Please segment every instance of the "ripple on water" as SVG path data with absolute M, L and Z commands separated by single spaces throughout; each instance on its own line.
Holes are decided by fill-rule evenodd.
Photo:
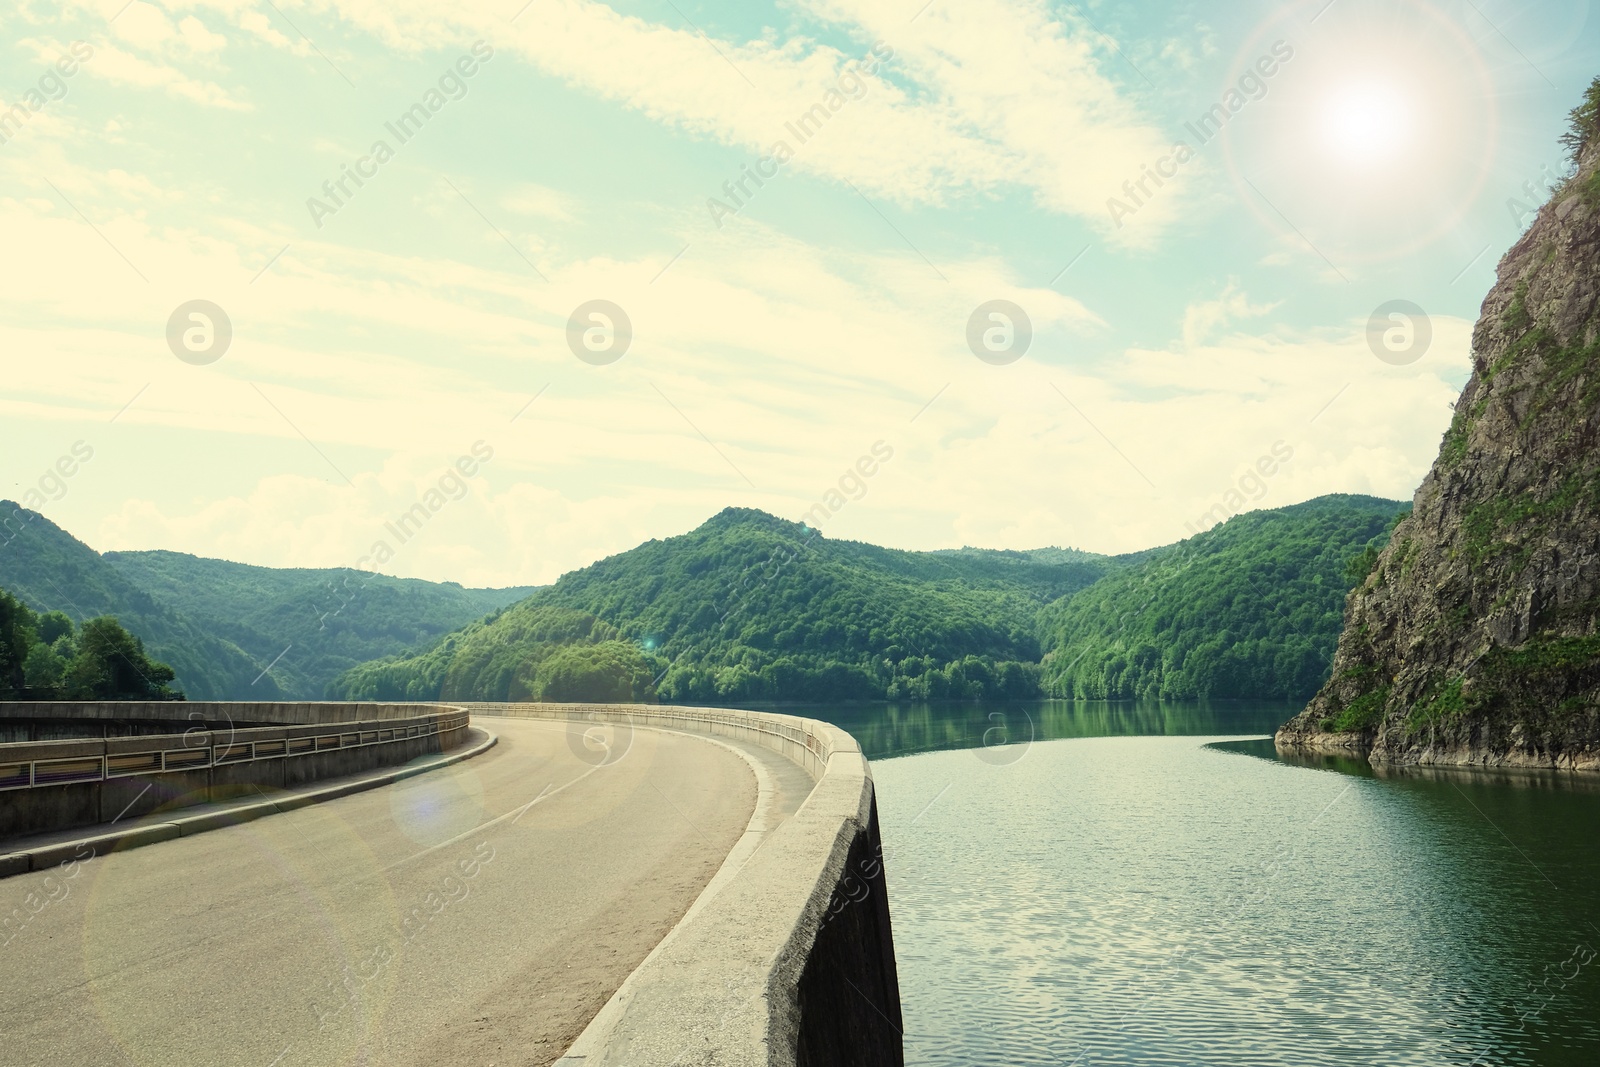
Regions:
M 874 764 L 886 846 L 909 1062 L 920 1067 L 1060 1065 L 1492 1065 L 1600 1063 L 1600 962 L 1583 962 L 1600 944 L 1600 866 L 1593 858 L 1600 794 L 1485 783 L 1356 777 L 1205 748 L 1202 737 L 1107 737 L 1037 743 L 1017 764 L 991 767 L 963 752 L 936 752 Z

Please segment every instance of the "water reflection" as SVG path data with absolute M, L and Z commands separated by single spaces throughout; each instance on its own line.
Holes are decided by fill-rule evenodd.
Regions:
M 978 702 L 927 704 L 868 703 L 848 705 L 773 705 L 772 710 L 820 719 L 844 728 L 856 738 L 871 761 L 925 752 L 952 749 L 992 750 L 1056 739 L 1116 736 L 1184 736 L 1269 734 L 1299 710 L 1299 705 L 1280 701 L 1147 701 L 1129 702 L 1047 700 L 1020 702 Z
M 1452 785 L 1459 787 L 1510 787 L 1600 794 L 1600 775 L 1587 772 L 1515 767 L 1470 767 L 1443 765 L 1370 764 L 1365 758 L 1333 754 L 1286 752 L 1278 751 L 1269 737 L 1214 742 L 1207 747 L 1222 751 L 1235 752 L 1287 765 L 1330 771 L 1366 778 L 1375 777 L 1399 782 L 1410 781 Z
M 1270 761 L 1322 770 L 1326 770 L 1359 777 L 1375 777 L 1376 773 L 1372 765 L 1364 758 L 1342 755 L 1318 753 L 1278 753 L 1271 737 L 1214 742 L 1208 747 L 1216 750 L 1243 754 Z
M 1297 709 L 1281 704 L 1104 704 L 1046 702 L 1021 705 L 872 706 L 804 709 L 855 733 L 876 764 L 906 1025 L 908 1063 L 922 1067 L 1121 1064 L 1426 1065 L 1585 1065 L 1600 1062 L 1600 778 L 1532 772 L 1370 767 L 1364 760 L 1336 757 L 1280 758 L 1265 735 Z M 997 763 L 993 752 L 1026 756 Z

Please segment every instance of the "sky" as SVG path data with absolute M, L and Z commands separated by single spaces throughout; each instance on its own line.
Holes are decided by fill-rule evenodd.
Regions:
M 0 12 L 0 287 L 0 494 L 27 502 L 98 550 L 164 548 L 271 566 L 355 567 L 477 586 L 540 583 L 646 540 L 686 532 L 727 506 L 758 508 L 839 537 L 910 549 L 1065 546 L 1114 553 L 1174 542 L 1232 513 L 1346 491 L 1408 500 L 1428 470 L 1470 367 L 1470 331 L 1498 263 L 1567 166 L 1558 136 L 1600 63 L 1600 23 L 1587 0 L 1261 3 L 818 0 L 747 2 L 536 0 L 20 0 Z

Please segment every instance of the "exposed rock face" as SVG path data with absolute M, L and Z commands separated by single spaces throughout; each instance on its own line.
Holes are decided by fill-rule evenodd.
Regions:
M 1373 763 L 1474 764 L 1600 769 L 1600 483 L 1600 138 L 1591 137 L 1580 153 L 1577 172 L 1540 211 L 1533 226 L 1504 257 L 1473 334 L 1473 369 L 1435 463 L 1370 574 L 1349 596 L 1330 679 L 1302 713 L 1279 729 L 1279 748 L 1346 754 L 1366 752 Z

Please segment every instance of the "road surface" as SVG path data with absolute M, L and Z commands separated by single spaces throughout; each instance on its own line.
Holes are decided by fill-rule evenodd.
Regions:
M 494 718 L 500 744 L 482 756 L 396 784 L 229 828 L 0 881 L 0 909 L 18 915 L 0 944 L 0 1063 L 49 1067 L 279 1067 L 551 1064 L 693 901 L 746 827 L 757 795 L 754 775 L 740 756 L 711 741 L 684 735 L 603 727 L 586 742 L 580 725 Z

